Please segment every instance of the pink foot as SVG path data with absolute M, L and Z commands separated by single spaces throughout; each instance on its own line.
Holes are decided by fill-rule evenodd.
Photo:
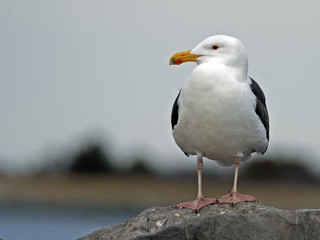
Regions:
M 223 196 L 217 200 L 219 204 L 220 203 L 229 203 L 233 206 L 240 202 L 255 202 L 255 198 L 249 195 L 241 194 L 237 192 L 232 192 L 228 194 L 224 196 Z
M 176 206 L 179 208 L 187 208 L 191 209 L 196 213 L 198 213 L 199 212 L 201 208 L 205 207 L 205 206 L 217 203 L 217 200 L 214 198 L 200 198 L 193 201 L 180 203 Z

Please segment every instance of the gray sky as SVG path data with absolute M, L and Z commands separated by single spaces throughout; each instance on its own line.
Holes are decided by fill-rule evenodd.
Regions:
M 320 15 L 320 1 L 235 1 L 174 1 L 170 0 L 152 1 L 147 0 L 131 1 L 86 1 L 82 0 L 66 1 L 30 1 L 0 0 L 0 136 L 0 162 L 18 163 L 22 166 L 35 159 L 44 160 L 39 156 L 64 146 L 71 146 L 88 133 L 94 132 L 106 138 L 112 147 L 114 154 L 125 156 L 130 154 L 130 150 L 139 149 L 144 153 L 161 157 L 167 166 L 182 164 L 186 161 L 172 139 L 170 121 L 171 107 L 180 87 L 194 66 L 192 63 L 169 67 L 168 62 L 171 55 L 179 51 L 191 49 L 208 36 L 219 34 L 235 36 L 243 42 L 249 55 L 249 73 L 258 82 L 265 92 L 271 120 L 271 139 L 268 154 L 284 149 L 292 154 L 299 152 L 317 157 L 320 153 L 319 142 L 320 130 L 319 97 Z M 174 163 L 167 159 L 178 159 Z

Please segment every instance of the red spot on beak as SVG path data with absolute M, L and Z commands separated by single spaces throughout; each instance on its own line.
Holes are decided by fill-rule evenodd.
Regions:
M 176 66 L 177 65 L 178 65 L 182 64 L 182 60 L 178 59 L 175 61 Z

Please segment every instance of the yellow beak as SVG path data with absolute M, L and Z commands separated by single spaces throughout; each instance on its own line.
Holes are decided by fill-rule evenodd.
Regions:
M 179 65 L 185 62 L 196 62 L 198 57 L 200 57 L 203 55 L 190 54 L 191 50 L 183 52 L 179 52 L 175 54 L 170 58 L 169 65 Z

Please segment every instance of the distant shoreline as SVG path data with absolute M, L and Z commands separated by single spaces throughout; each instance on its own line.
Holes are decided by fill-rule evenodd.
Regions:
M 46 204 L 65 204 L 95 206 L 106 207 L 125 207 L 144 208 L 157 205 L 158 206 L 174 205 L 180 202 L 193 199 L 196 195 L 196 179 L 192 177 L 186 178 L 168 178 L 161 176 L 135 176 L 117 175 L 97 176 L 75 175 L 40 175 L 42 176 L 16 177 L 0 176 L 0 201 L 13 201 Z M 252 195 L 259 201 L 266 205 L 287 209 L 320 208 L 320 190 L 318 184 L 278 182 L 268 182 L 246 181 L 240 180 L 239 185 L 239 191 Z M 232 180 L 228 181 L 209 179 L 205 179 L 204 184 L 204 192 L 207 196 L 214 197 L 218 197 L 228 192 L 231 188 Z

